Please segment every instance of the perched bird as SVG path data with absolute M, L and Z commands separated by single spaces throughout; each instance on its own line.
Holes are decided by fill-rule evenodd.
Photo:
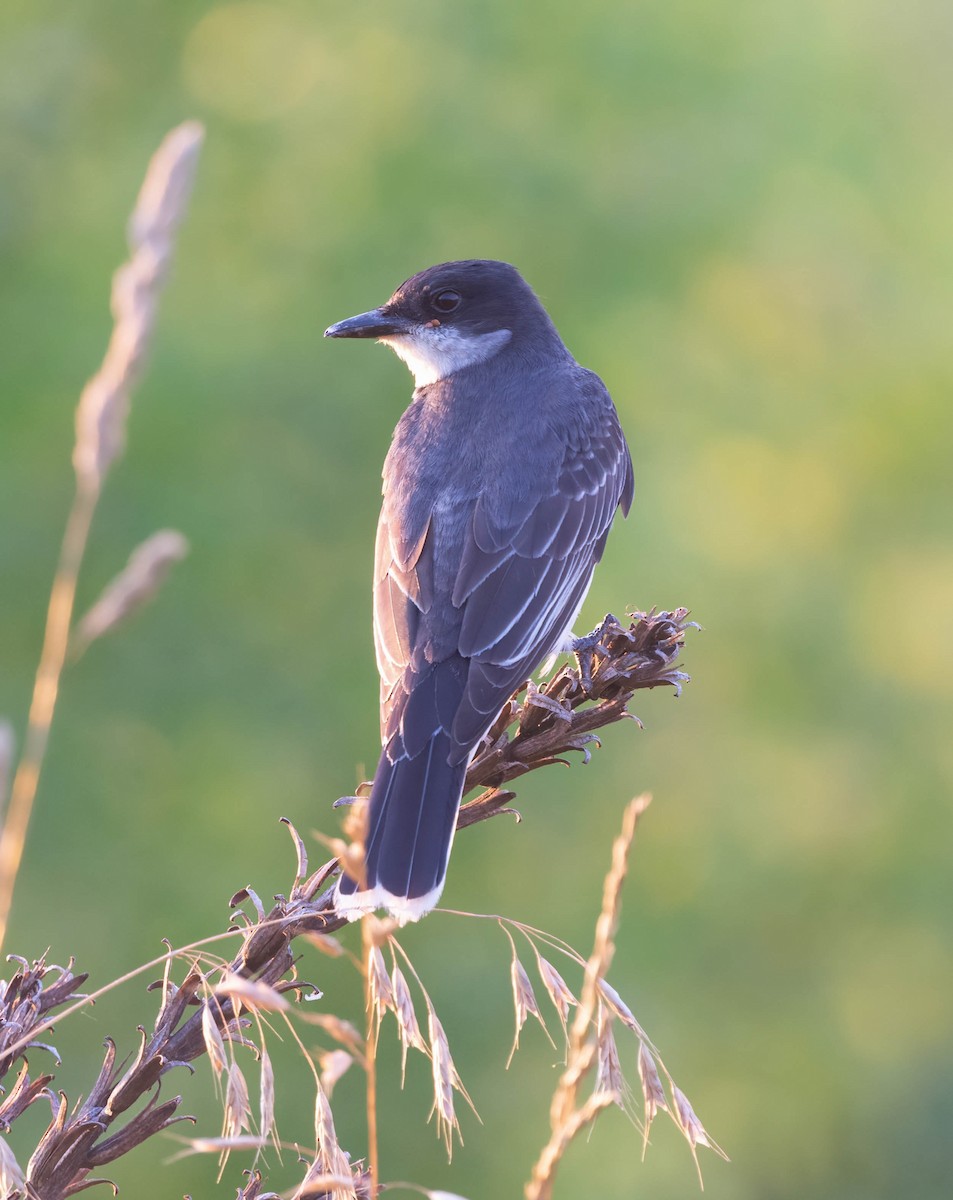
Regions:
M 363 881 L 344 875 L 338 885 L 337 907 L 351 918 L 382 907 L 402 922 L 419 919 L 435 905 L 443 887 L 465 776 L 475 750 L 510 694 L 554 652 L 571 648 L 571 632 L 618 507 L 627 513 L 633 497 L 633 467 L 614 405 L 601 379 L 575 362 L 537 296 L 513 266 L 496 260 L 465 260 L 433 266 L 403 283 L 383 306 L 328 327 L 326 338 L 377 338 L 405 361 L 416 379 L 412 401 L 397 425 L 383 471 L 383 504 L 377 532 L 374 584 L 374 633 L 381 688 L 382 751 L 368 804 Z

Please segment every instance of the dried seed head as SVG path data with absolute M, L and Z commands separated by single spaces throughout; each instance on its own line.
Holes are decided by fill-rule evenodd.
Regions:
M 342 1077 L 354 1062 L 353 1056 L 343 1049 L 336 1049 L 323 1053 L 318 1060 L 321 1070 L 321 1084 L 330 1100 L 335 1083 Z
M 367 797 L 357 796 L 354 802 L 347 808 L 342 825 L 344 833 L 354 842 L 363 845 L 365 838 L 367 823 Z
M 638 1066 L 644 1102 L 643 1147 L 642 1153 L 643 1161 L 646 1152 L 651 1125 L 658 1111 L 668 1111 L 668 1105 L 654 1057 L 645 1042 L 640 1040 L 639 1047 Z
M 332 958 L 340 957 L 344 952 L 344 948 L 341 942 L 331 934 L 318 933 L 306 931 L 298 936 L 313 946 L 322 953 Z
M 363 930 L 365 935 L 374 947 L 381 947 L 387 944 L 399 926 L 399 922 L 391 917 L 381 918 L 371 913 L 364 916 Z
M 414 1048 L 422 1052 L 427 1053 L 427 1045 L 420 1030 L 410 989 L 405 977 L 399 967 L 395 965 L 391 979 L 395 1005 L 395 1011 L 402 1050 L 402 1068 L 401 1085 L 403 1086 L 405 1078 L 407 1054 L 409 1048 Z
M 232 1138 L 240 1135 L 242 1130 L 250 1128 L 251 1113 L 247 1083 L 237 1063 L 233 1060 L 228 1069 L 228 1078 L 225 1099 L 225 1117 L 223 1127 L 223 1136 Z
M 234 997 L 240 1000 L 241 1004 L 250 1010 L 277 1011 L 284 1011 L 290 1008 L 290 1002 L 274 988 L 264 982 L 251 980 L 229 972 L 216 987 L 214 992 L 214 996 Z
M 362 1058 L 364 1054 L 364 1040 L 362 1035 L 352 1023 L 333 1014 L 327 1013 L 309 1013 L 299 1012 L 297 1017 L 309 1024 L 315 1025 L 322 1029 L 330 1036 L 353 1052 L 357 1058 Z
M 396 1012 L 396 1006 L 390 978 L 379 945 L 371 944 L 367 950 L 367 978 L 369 999 L 378 1027 L 386 1011 L 390 1010 Z
M 187 555 L 190 546 L 184 536 L 175 530 L 160 530 L 138 546 L 131 554 L 127 565 L 104 590 L 100 597 L 78 624 L 76 633 L 79 647 L 84 649 L 89 643 L 111 631 L 144 605 L 154 598 L 175 563 Z
M 343 873 L 363 887 L 365 882 L 365 872 L 364 849 L 363 841 L 357 840 L 346 841 L 336 838 L 321 838 L 337 859 Z
M 318 1151 L 317 1157 L 305 1177 L 297 1196 L 315 1195 L 314 1191 L 309 1189 L 314 1182 L 314 1177 L 319 1174 L 335 1174 L 344 1179 L 351 1179 L 350 1164 L 337 1139 L 331 1108 L 327 1097 L 319 1083 L 316 1088 L 315 1111 L 315 1140 Z
M 225 1151 L 249 1149 L 261 1149 L 262 1140 L 257 1135 L 243 1135 L 234 1137 L 200 1137 L 184 1139 L 191 1151 L 201 1154 L 218 1153 Z
M 570 1006 L 575 1006 L 578 1002 L 554 966 L 543 957 L 537 953 L 537 962 L 540 975 L 545 988 L 557 1012 L 565 1035 L 567 1031 L 567 1024 Z
M 220 1077 L 227 1064 L 227 1059 L 223 1037 L 219 1029 L 216 1016 L 222 1014 L 218 1002 L 210 996 L 202 1008 L 202 1031 L 206 1049 L 215 1077 Z
M 455 1087 L 462 1087 L 451 1056 L 447 1037 L 433 1007 L 428 1000 L 428 1028 L 431 1053 L 434 1090 L 434 1105 L 430 1115 L 436 1113 L 438 1137 L 444 1142 L 449 1158 L 452 1157 L 453 1133 L 456 1132 L 462 1143 L 462 1135 L 454 1107 L 453 1092 Z
M 555 1049 L 555 1047 L 539 1008 L 528 976 L 517 956 L 514 947 L 511 962 L 511 984 L 513 993 L 516 1025 L 514 1040 L 507 1063 L 508 1068 L 519 1045 L 519 1034 L 529 1015 L 535 1016 Z
M 332 1197 L 344 1200 L 357 1200 L 357 1193 L 354 1179 L 349 1170 L 345 1173 L 334 1173 L 324 1172 L 313 1164 L 299 1188 L 293 1195 L 293 1200 L 328 1200 Z
M 604 979 L 599 979 L 599 990 L 610 1011 L 622 1021 L 624 1025 L 639 1036 L 644 1038 L 644 1032 L 630 1009 L 622 999 L 617 991 Z
M 674 1106 L 673 1117 L 689 1144 L 698 1174 L 700 1186 L 704 1187 L 700 1166 L 697 1155 L 697 1146 L 708 1147 L 724 1160 L 728 1161 L 728 1156 L 709 1136 L 684 1093 L 673 1082 L 672 1093 Z
M 174 232 L 185 212 L 204 132 L 197 122 L 186 122 L 168 134 L 151 161 L 128 228 L 131 257 L 114 276 L 111 300 L 114 328 L 102 366 L 83 390 L 76 413 L 76 438 L 73 461 L 80 485 L 93 491 L 100 487 L 111 463 L 123 452 L 130 394 L 146 351 L 155 322 L 159 290 L 171 257 Z
M 597 1026 L 597 1067 L 595 1091 L 612 1095 L 614 1103 L 620 1108 L 627 1112 L 631 1096 L 631 1091 L 623 1073 L 612 1026 L 613 1018 L 604 1006 L 600 1005 Z

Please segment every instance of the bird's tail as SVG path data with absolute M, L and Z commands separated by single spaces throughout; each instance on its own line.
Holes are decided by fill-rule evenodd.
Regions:
M 450 764 L 449 757 L 453 742 L 441 729 L 434 733 L 415 757 L 403 755 L 391 762 L 385 752 L 381 755 L 368 803 L 363 885 L 345 874 L 338 883 L 337 909 L 352 919 L 378 908 L 386 908 L 401 924 L 419 919 L 435 906 L 443 888 L 468 762 Z

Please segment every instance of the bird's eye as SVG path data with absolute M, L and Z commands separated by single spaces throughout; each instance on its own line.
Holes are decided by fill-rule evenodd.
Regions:
M 448 289 L 437 293 L 431 298 L 431 306 L 435 311 L 446 314 L 452 312 L 458 308 L 462 299 L 461 295 L 455 290 Z

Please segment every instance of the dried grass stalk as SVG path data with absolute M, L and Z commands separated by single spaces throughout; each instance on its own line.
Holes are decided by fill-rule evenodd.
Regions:
M 69 642 L 77 581 L 100 491 L 108 467 L 123 450 L 129 398 L 154 327 L 159 290 L 170 259 L 174 232 L 184 214 L 204 133 L 198 122 L 188 122 L 169 133 L 152 159 L 129 226 L 131 257 L 114 278 L 112 297 L 114 328 L 102 367 L 82 392 L 76 414 L 76 440 L 73 457 L 78 486 L 68 519 L 50 598 L 43 642 L 30 708 L 22 756 L 14 777 L 9 806 L 0 835 L 0 946 L 4 939 L 14 889 L 44 759 Z
M 132 553 L 126 566 L 105 589 L 97 601 L 78 623 L 73 639 L 74 652 L 81 653 L 92 641 L 109 633 L 155 597 L 175 563 L 187 556 L 189 548 L 186 538 L 176 530 L 161 530 L 139 545 Z
M 614 952 L 614 936 L 618 921 L 621 888 L 627 870 L 628 856 L 640 816 L 651 801 L 649 795 L 642 795 L 629 803 L 624 813 L 621 833 L 614 842 L 610 869 L 604 883 L 602 908 L 597 922 L 593 950 L 586 965 L 580 1000 L 570 1030 L 567 1063 L 551 1103 L 551 1136 L 534 1166 L 531 1178 L 525 1188 L 526 1200 L 550 1200 L 559 1162 L 574 1137 L 605 1107 L 625 1100 L 613 1087 L 599 1087 L 602 1080 L 597 1076 L 596 1089 L 581 1106 L 577 1106 L 577 1096 L 583 1079 L 600 1056 L 598 1011 L 602 1008 L 600 985 L 611 963 Z M 614 1067 L 605 1068 L 614 1074 Z
M 433 1007 L 428 998 L 428 1028 L 434 1090 L 434 1105 L 430 1115 L 436 1114 L 438 1135 L 446 1147 L 448 1158 L 452 1158 L 453 1137 L 454 1131 L 462 1142 L 462 1135 L 454 1105 L 453 1090 L 462 1086 L 451 1056 L 448 1039 Z
M 138 378 L 156 322 L 159 293 L 171 260 L 175 232 L 185 213 L 204 136 L 203 126 L 193 121 L 182 124 L 167 135 L 151 161 L 128 227 L 130 258 L 114 275 L 111 303 L 115 326 L 101 367 L 82 392 L 76 416 L 76 442 L 72 460 L 81 490 L 98 492 L 110 466 L 123 451 L 131 390 Z

